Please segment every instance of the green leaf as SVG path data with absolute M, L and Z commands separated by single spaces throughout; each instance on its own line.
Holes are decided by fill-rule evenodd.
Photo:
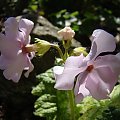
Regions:
M 115 86 L 115 87 L 110 95 L 111 99 L 111 105 L 116 107 L 119 108 L 120 108 L 120 85 L 119 85 Z
M 79 119 L 80 120 L 97 120 L 99 117 L 99 119 L 103 117 L 102 116 L 103 111 L 107 109 L 108 107 L 108 103 L 109 105 L 110 100 L 104 100 L 98 101 L 91 97 L 86 97 L 81 104 L 78 104 L 77 106 L 80 112 L 81 116 Z
M 35 110 L 34 114 L 41 117 L 45 117 L 49 120 L 52 120 L 56 115 L 57 108 L 56 101 L 56 91 L 53 86 L 54 86 L 55 81 L 53 75 L 52 69 L 51 69 L 49 70 L 48 70 L 44 73 L 38 75 L 37 78 L 40 82 L 39 83 L 36 87 L 33 88 L 32 93 L 33 95 L 37 95 L 38 97 L 38 99 L 36 101 L 34 106 Z
M 32 5 L 30 6 L 31 10 L 36 11 L 38 7 L 37 5 Z
M 56 99 L 54 95 L 46 94 L 45 94 L 41 96 L 36 100 L 35 104 L 34 108 L 35 106 L 36 112 L 35 110 L 35 115 L 43 117 L 50 116 L 52 115 L 50 114 L 54 114 L 57 110 L 56 103 L 55 104 L 54 99 Z

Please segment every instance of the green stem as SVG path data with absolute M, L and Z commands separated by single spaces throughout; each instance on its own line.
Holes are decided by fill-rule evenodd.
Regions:
M 52 44 L 50 45 L 57 50 L 59 54 L 61 59 L 63 59 L 64 62 L 64 57 L 62 51 L 59 47 L 58 45 Z
M 74 99 L 73 90 L 69 90 L 68 93 L 69 100 L 70 108 L 70 117 L 71 115 L 70 119 L 72 120 L 75 120 L 75 104 Z
M 65 48 L 64 58 L 65 60 L 69 57 L 68 53 L 68 49 Z

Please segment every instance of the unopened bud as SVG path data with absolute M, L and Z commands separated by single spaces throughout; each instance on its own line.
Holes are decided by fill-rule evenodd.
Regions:
M 72 40 L 72 38 L 73 38 L 75 34 L 74 30 L 71 29 L 71 27 L 66 27 L 64 28 L 59 31 L 58 32 L 59 35 L 62 36 L 64 40 Z
M 82 47 L 78 47 L 74 49 L 72 54 L 75 56 L 80 56 L 78 55 L 83 54 L 85 56 L 87 56 L 88 53 L 86 52 L 86 48 Z
M 50 49 L 51 45 L 50 43 L 44 40 L 36 39 L 36 43 L 35 44 L 37 47 L 37 55 L 42 56 L 43 55 Z

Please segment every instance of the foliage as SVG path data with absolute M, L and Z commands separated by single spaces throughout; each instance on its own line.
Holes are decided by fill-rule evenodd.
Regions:
M 39 3 L 40 9 L 38 10 L 43 12 L 45 17 L 49 20 L 55 25 L 61 28 L 65 27 L 65 25 L 69 26 L 69 25 L 74 29 L 76 33 L 75 38 L 76 39 L 80 42 L 81 42 L 82 46 L 87 47 L 91 46 L 90 45 L 89 39 L 88 36 L 91 35 L 92 31 L 96 29 L 103 29 L 107 31 L 115 36 L 120 32 L 119 28 L 120 26 L 120 16 L 118 10 L 120 8 L 119 3 L 120 5 L 120 1 L 118 0 L 117 1 L 111 0 L 112 1 L 106 0 L 108 1 L 101 0 L 97 1 L 89 0 L 81 0 L 83 1 L 75 0 L 71 0 L 67 1 L 63 0 L 40 0 L 40 5 Z
M 79 30 L 79 26 L 81 23 L 81 21 L 79 19 L 79 12 L 77 11 L 75 11 L 71 13 L 69 12 L 65 9 L 62 10 L 55 13 L 53 13 L 50 15 L 50 19 L 51 18 L 54 20 L 53 23 L 58 26 L 61 27 L 67 26 L 71 26 L 75 31 L 78 31 Z
M 0 18 L 3 18 L 11 16 L 17 16 L 23 14 L 25 9 L 26 9 L 31 1 L 32 0 L 23 0 L 25 1 L 17 0 L 1 0 L 0 9 Z
M 92 97 L 88 97 L 84 99 L 82 103 L 78 104 L 77 106 L 79 109 L 79 113 L 80 111 L 81 117 L 80 116 L 79 120 L 97 120 L 97 119 L 102 117 L 102 115 L 103 111 L 107 109 L 109 101 L 109 100 L 98 101 L 92 98 Z
M 80 21 L 80 24 L 78 24 L 79 28 L 79 34 L 91 34 L 90 32 L 97 28 L 103 28 L 110 32 L 115 33 L 113 34 L 117 33 L 117 26 L 118 28 L 120 23 L 116 22 L 116 18 L 117 19 L 120 17 L 117 9 L 120 8 L 119 3 L 120 5 L 120 1 L 119 0 L 115 1 L 114 0 L 108 1 L 109 0 L 105 1 L 101 0 L 99 1 L 85 0 L 81 1 L 75 0 L 71 0 L 68 2 L 67 2 L 63 0 L 59 1 L 55 0 L 41 0 L 42 5 L 44 9 L 46 16 L 51 20 L 53 24 L 57 23 L 60 19 L 61 21 L 61 25 L 66 21 L 64 20 L 68 20 L 68 17 L 67 18 L 64 16 L 69 15 L 69 18 L 73 12 L 74 13 L 76 10 L 78 15 L 75 14 L 73 15 L 74 17 L 77 21 L 74 21 L 74 23 L 78 23 L 76 22 L 79 21 Z M 54 17 L 53 15 L 54 13 Z M 59 19 L 58 17 L 59 15 Z M 63 27 L 62 25 L 61 27 Z
M 51 119 L 53 119 L 55 116 L 56 110 L 57 112 L 56 101 L 56 91 L 54 89 L 53 85 L 55 81 L 53 79 L 52 72 L 53 71 L 49 70 L 45 73 L 41 73 L 43 74 L 37 76 L 37 78 L 40 82 L 34 89 L 33 87 L 32 94 L 39 96 L 40 97 L 36 100 L 35 105 L 36 112 L 35 110 L 34 114 L 42 117 L 47 117 L 48 120 Z

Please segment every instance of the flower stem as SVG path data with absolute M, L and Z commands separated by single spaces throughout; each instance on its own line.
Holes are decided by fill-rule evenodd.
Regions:
M 75 104 L 74 99 L 73 90 L 69 90 L 68 93 L 69 100 L 70 110 L 70 118 L 71 120 L 75 120 Z
M 65 48 L 64 58 L 65 62 L 66 60 L 69 56 L 68 51 L 69 50 Z
M 64 62 L 64 57 L 62 51 L 59 47 L 58 45 L 52 44 L 50 45 L 57 50 L 59 54 L 61 59 L 63 59 Z

